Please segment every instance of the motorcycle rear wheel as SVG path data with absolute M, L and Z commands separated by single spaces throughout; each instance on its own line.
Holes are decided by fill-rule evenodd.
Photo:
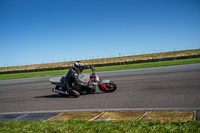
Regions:
M 117 89 L 117 85 L 112 81 L 109 82 L 111 83 L 106 83 L 102 85 L 104 86 L 100 85 L 99 84 L 99 89 L 104 92 L 106 93 L 113 92 Z

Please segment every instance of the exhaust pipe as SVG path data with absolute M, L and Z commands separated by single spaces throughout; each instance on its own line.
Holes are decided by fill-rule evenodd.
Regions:
M 53 89 L 52 91 L 58 93 L 66 95 L 68 95 L 68 93 L 57 89 Z

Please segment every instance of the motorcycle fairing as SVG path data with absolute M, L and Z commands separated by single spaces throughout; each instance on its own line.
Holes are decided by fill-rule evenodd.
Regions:
M 78 78 L 81 82 L 88 83 L 90 79 L 90 74 L 86 73 L 82 73 L 84 74 L 80 74 L 78 77 Z
M 53 84 L 58 86 L 65 87 L 64 83 L 62 82 L 60 82 L 61 78 L 62 77 L 53 77 L 55 78 L 50 78 L 49 81 Z
M 102 80 L 101 83 L 103 84 L 110 83 L 110 80 Z

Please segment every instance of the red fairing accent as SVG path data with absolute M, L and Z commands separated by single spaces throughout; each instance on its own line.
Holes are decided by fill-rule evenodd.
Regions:
M 109 90 L 107 87 L 102 84 L 100 85 L 105 88 L 107 90 Z
M 85 80 L 83 81 L 87 83 L 87 80 L 83 79 Z

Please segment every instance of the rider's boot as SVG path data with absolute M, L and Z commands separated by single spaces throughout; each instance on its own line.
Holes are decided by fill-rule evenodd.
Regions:
M 70 92 L 75 98 L 77 98 L 81 95 L 80 94 L 78 91 L 71 89 Z

